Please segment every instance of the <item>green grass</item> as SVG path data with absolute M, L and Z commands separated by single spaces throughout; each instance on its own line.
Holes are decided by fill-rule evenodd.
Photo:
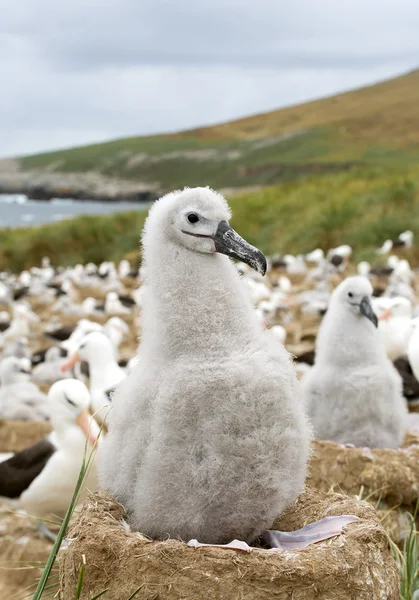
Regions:
M 400 571 L 401 583 L 400 594 L 401 592 L 401 600 L 418 600 L 419 596 L 419 554 L 418 537 L 419 533 L 416 527 L 416 513 L 411 518 L 411 528 L 409 534 L 405 540 L 401 551 L 392 541 L 393 552 Z
M 419 167 L 392 168 L 376 167 L 326 175 L 313 175 L 287 181 L 278 186 L 267 187 L 255 192 L 232 196 L 229 201 L 233 211 L 232 224 L 243 237 L 269 255 L 277 252 L 288 253 L 305 253 L 316 247 L 328 248 L 344 243 L 352 245 L 357 259 L 374 258 L 376 250 L 386 238 L 393 238 L 408 228 L 419 236 Z M 55 265 L 73 265 L 80 262 L 111 260 L 117 261 L 126 256 L 133 262 L 140 260 L 139 240 L 146 214 L 141 210 L 97 217 L 81 217 L 55 224 L 38 227 L 0 231 L 0 269 L 18 271 L 40 263 L 43 256 L 49 255 Z

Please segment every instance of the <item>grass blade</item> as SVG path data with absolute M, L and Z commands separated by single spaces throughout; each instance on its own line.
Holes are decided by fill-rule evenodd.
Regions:
M 143 586 L 142 584 L 141 586 L 128 597 L 127 600 L 131 600 L 136 596 Z
M 79 600 L 81 594 L 85 571 L 85 565 L 82 565 L 79 572 L 78 582 L 77 583 L 75 599 Z
M 86 437 L 85 447 L 82 464 L 79 473 L 78 479 L 74 490 L 73 495 L 67 510 L 56 539 L 34 594 L 32 600 L 41 600 L 46 585 L 56 560 L 57 555 L 67 530 L 69 522 L 76 506 L 79 494 L 83 486 L 87 474 L 92 462 L 97 444 L 97 439 L 89 455 L 87 457 L 88 443 L 88 438 Z M 98 439 L 103 429 L 103 424 L 99 430 Z M 81 586 L 80 591 L 81 594 Z
M 96 600 L 103 595 L 108 591 L 109 591 L 109 588 L 106 588 L 106 589 L 96 595 L 91 598 L 91 600 Z

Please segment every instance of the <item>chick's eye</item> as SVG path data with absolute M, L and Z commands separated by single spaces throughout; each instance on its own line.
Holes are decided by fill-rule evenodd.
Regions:
M 69 404 L 75 407 L 78 405 L 65 394 L 64 395 L 65 398 Z
M 348 292 L 348 297 L 353 298 L 353 293 L 352 292 Z
M 198 215 L 194 213 L 190 213 L 187 217 L 188 221 L 193 224 L 199 221 L 199 219 Z

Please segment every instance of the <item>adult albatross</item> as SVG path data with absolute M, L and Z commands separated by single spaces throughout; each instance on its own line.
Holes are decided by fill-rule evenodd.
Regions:
M 236 539 L 251 542 L 271 526 L 277 516 L 294 501 L 303 489 L 311 435 L 301 401 L 295 373 L 289 355 L 281 344 L 262 330 L 230 257 L 238 259 L 264 275 L 267 261 L 262 253 L 239 236 L 229 225 L 230 210 L 224 198 L 209 188 L 196 188 L 168 194 L 154 204 L 150 210 L 143 234 L 143 257 L 147 275 L 142 309 L 141 338 L 138 360 L 129 376 L 117 386 L 108 420 L 109 432 L 98 455 L 100 484 L 127 508 L 129 525 L 156 539 L 177 538 L 221 545 Z M 313 541 L 336 535 L 335 522 L 333 532 L 322 522 L 318 536 L 311 529 L 307 535 Z

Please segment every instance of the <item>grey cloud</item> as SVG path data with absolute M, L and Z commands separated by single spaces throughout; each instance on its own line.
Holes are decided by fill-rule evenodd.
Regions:
M 102 140 L 113 137 L 170 131 L 229 119 L 307 100 L 389 77 L 416 66 L 419 52 L 419 5 L 416 1 L 354 0 L 349 4 L 325 0 L 300 0 L 294 3 L 276 0 L 214 0 L 166 2 L 154 0 L 73 1 L 62 3 L 51 0 L 20 0 L 9 3 L 0 20 L 0 112 L 0 155 L 31 152 Z
M 391 4 L 377 1 L 369 2 L 334 3 L 324 0 L 303 0 L 293 3 L 270 0 L 259 2 L 248 0 L 228 2 L 217 0 L 162 2 L 154 0 L 130 0 L 95 3 L 78 0 L 61 5 L 49 0 L 34 3 L 30 0 L 21 1 L 28 11 L 22 16 L 21 6 L 4 21 L 1 29 L 18 36 L 28 36 L 39 55 L 56 67 L 75 69 L 91 69 L 112 65 L 179 65 L 282 66 L 339 66 L 346 68 L 359 64 L 376 65 L 380 60 L 393 61 L 417 56 L 419 41 L 414 23 L 419 23 L 419 5 L 414 1 Z M 402 13 L 403 34 L 397 27 Z

